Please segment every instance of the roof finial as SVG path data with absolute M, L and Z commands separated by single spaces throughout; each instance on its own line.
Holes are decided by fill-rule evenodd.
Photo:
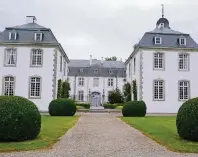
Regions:
M 164 18 L 164 4 L 161 4 L 162 8 L 162 18 Z

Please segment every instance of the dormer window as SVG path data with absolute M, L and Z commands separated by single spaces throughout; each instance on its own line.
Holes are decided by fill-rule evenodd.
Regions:
M 80 69 L 80 72 L 83 73 L 83 69 Z
M 34 36 L 34 40 L 37 41 L 42 41 L 43 39 L 43 33 L 35 33 Z
M 154 38 L 155 40 L 155 44 L 158 45 L 162 43 L 162 38 L 160 37 L 156 37 Z
M 9 40 L 16 40 L 17 38 L 17 33 L 15 32 L 9 32 Z
M 95 69 L 94 72 L 94 74 L 98 74 L 98 69 Z
M 181 46 L 185 46 L 186 44 L 186 38 L 181 38 L 179 39 L 179 43 Z
M 112 70 L 109 70 L 109 74 L 111 75 L 113 73 Z
M 161 28 L 164 28 L 164 23 L 160 23 Z

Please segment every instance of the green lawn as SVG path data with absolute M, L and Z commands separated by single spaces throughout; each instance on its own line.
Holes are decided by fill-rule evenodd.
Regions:
M 192 142 L 184 140 L 179 137 L 177 133 L 176 126 L 176 117 L 152 117 L 136 118 L 122 117 L 120 118 L 128 124 L 139 130 L 144 134 L 148 136 L 160 144 L 165 146 L 166 147 L 170 150 L 178 152 L 198 153 L 198 142 Z
M 116 109 L 122 109 L 124 107 L 122 106 L 116 106 Z
M 51 148 L 52 145 L 60 139 L 58 138 L 65 134 L 67 130 L 74 126 L 74 125 L 78 118 L 77 116 L 71 117 L 56 117 L 46 116 L 42 116 L 42 124 L 41 131 L 38 137 L 34 140 L 22 142 L 0 142 L 0 152 L 16 151 L 20 151 L 31 150 L 40 149 Z

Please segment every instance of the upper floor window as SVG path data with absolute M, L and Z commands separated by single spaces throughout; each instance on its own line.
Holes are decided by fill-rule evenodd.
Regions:
M 134 73 L 135 75 L 136 67 L 136 58 L 134 58 Z
M 78 85 L 80 86 L 84 86 L 84 78 L 78 78 Z
M 153 95 L 154 99 L 155 100 L 164 100 L 165 99 L 164 82 L 163 80 L 154 80 L 154 85 L 153 89 L 154 88 L 153 93 L 154 97 Z
M 13 48 L 9 49 L 5 49 L 4 65 L 7 66 L 16 66 L 16 64 L 17 54 L 16 49 L 11 49 Z
M 30 79 L 29 96 L 31 98 L 40 98 L 41 96 L 41 78 L 39 77 L 31 77 Z
M 41 66 L 42 66 L 43 58 L 43 51 L 40 49 L 32 49 L 31 54 L 31 66 L 38 66 L 36 67 Z
M 185 46 L 186 44 L 186 38 L 179 38 L 179 43 L 181 46 Z
M 35 33 L 34 36 L 34 40 L 37 41 L 42 41 L 43 39 L 43 33 Z
M 78 91 L 78 101 L 84 101 L 84 91 Z
M 63 72 L 64 70 L 64 77 L 66 74 L 66 62 L 64 62 L 64 67 Z
M 3 87 L 3 95 L 8 96 L 13 96 L 15 91 L 15 78 L 12 76 L 6 76 L 5 78 L 4 76 L 3 83 L 4 86 Z
M 179 54 L 179 70 L 189 70 L 189 54 Z
M 98 74 L 98 69 L 95 69 L 94 72 L 94 74 Z
M 156 46 L 157 44 L 161 44 L 162 42 L 162 38 L 160 37 L 156 37 L 154 38 Z
M 154 53 L 154 69 L 164 69 L 164 53 Z
M 60 72 L 62 72 L 62 66 L 63 58 L 64 57 L 60 56 Z
M 179 100 L 188 100 L 190 97 L 190 82 L 188 81 L 179 81 Z
M 99 78 L 93 78 L 93 85 L 94 87 L 98 87 L 99 85 Z
M 129 62 L 129 78 L 131 75 L 131 64 Z
M 108 81 L 108 85 L 109 87 L 113 87 L 113 78 L 109 78 Z
M 16 40 L 17 38 L 17 32 L 9 32 L 9 40 Z

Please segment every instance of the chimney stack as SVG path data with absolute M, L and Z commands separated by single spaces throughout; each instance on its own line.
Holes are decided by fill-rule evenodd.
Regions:
M 26 21 L 27 25 L 29 23 L 36 23 L 36 19 L 37 20 L 35 16 L 26 16 Z
M 101 64 L 103 64 L 104 60 L 103 62 L 103 57 L 101 57 Z
M 92 64 L 92 55 L 90 55 L 90 67 Z

